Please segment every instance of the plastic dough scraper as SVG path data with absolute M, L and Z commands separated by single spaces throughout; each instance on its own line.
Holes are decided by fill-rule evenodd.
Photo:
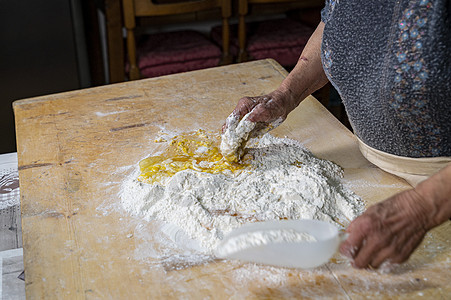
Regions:
M 345 235 L 335 226 L 326 222 L 314 220 L 282 220 L 278 221 L 269 221 L 246 224 L 230 232 L 221 242 L 215 250 L 215 255 L 219 258 L 239 260 L 245 262 L 250 262 L 264 264 L 281 267 L 298 268 L 313 268 L 321 265 L 327 262 L 336 252 Z

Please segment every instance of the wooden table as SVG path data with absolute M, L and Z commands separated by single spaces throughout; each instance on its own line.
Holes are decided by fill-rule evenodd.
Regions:
M 121 184 L 135 168 L 139 160 L 156 151 L 155 138 L 161 130 L 186 132 L 199 129 L 218 130 L 240 97 L 247 95 L 261 95 L 273 90 L 287 74 L 275 61 L 265 60 L 139 81 L 130 82 L 18 101 L 14 105 L 17 132 L 23 227 L 24 258 L 26 277 L 26 293 L 29 298 L 125 298 L 133 299 L 154 298 L 185 298 L 189 299 L 222 298 L 309 298 L 326 297 L 352 299 L 366 296 L 386 298 L 396 297 L 410 299 L 421 295 L 447 298 L 451 293 L 451 224 L 447 223 L 431 231 L 407 264 L 400 267 L 394 275 L 353 269 L 338 256 L 331 263 L 313 270 L 280 269 L 236 262 L 212 261 L 197 265 L 169 267 L 149 254 L 155 246 L 153 235 L 157 234 L 154 224 L 129 215 L 121 208 L 119 194 Z M 358 149 L 353 135 L 313 98 L 309 96 L 273 134 L 299 140 L 319 157 L 331 160 L 343 167 L 347 184 L 370 205 L 409 187 L 405 182 L 376 168 L 363 158 Z

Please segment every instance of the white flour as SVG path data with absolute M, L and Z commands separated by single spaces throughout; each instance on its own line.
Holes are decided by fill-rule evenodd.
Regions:
M 245 170 L 238 174 L 232 175 L 203 173 L 192 170 L 181 171 L 165 181 L 151 185 L 142 183 L 136 180 L 136 174 L 125 182 L 121 190 L 122 205 L 128 212 L 148 220 L 158 220 L 180 227 L 187 236 L 197 242 L 202 253 L 211 254 L 225 234 L 245 223 L 257 221 L 280 219 L 316 219 L 346 225 L 363 211 L 364 205 L 360 198 L 345 188 L 340 182 L 342 175 L 342 169 L 331 162 L 316 158 L 307 150 L 294 140 L 276 138 L 266 134 L 247 150 L 254 158 L 251 163 L 253 170 Z
M 239 116 L 232 113 L 226 120 L 226 125 L 227 127 L 225 131 L 222 135 L 220 149 L 223 156 L 230 160 L 238 161 L 243 154 L 244 147 L 246 143 L 249 138 L 249 135 L 256 125 L 255 122 L 248 121 L 248 117 L 252 113 L 250 112 L 243 117 L 241 121 L 239 121 Z
M 283 122 L 284 118 L 279 118 L 272 122 L 267 126 L 253 133 L 252 132 L 256 127 L 256 123 L 248 120 L 250 116 L 256 108 L 256 107 L 239 121 L 239 116 L 233 113 L 228 116 L 226 120 L 226 129 L 221 138 L 220 150 L 224 157 L 232 161 L 238 161 L 243 155 L 245 146 L 251 135 L 260 137 L 271 130 L 279 126 Z
M 315 237 L 305 232 L 300 232 L 296 230 L 292 229 L 279 229 L 277 230 L 272 230 L 258 231 L 250 232 L 236 236 L 230 238 L 217 249 L 216 253 L 221 257 L 225 257 L 230 254 L 240 251 L 244 250 L 251 247 L 256 247 L 266 245 L 272 243 L 291 242 L 295 243 L 300 242 L 312 242 L 317 241 Z

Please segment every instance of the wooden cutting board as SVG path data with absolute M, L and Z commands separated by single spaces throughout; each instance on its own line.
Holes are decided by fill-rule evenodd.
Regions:
M 271 298 L 312 298 L 325 297 L 351 299 L 370 297 L 411 299 L 422 296 L 448 298 L 451 293 L 451 226 L 449 222 L 431 231 L 407 264 L 401 266 L 394 275 L 354 269 L 338 256 L 325 266 L 312 270 L 280 269 L 231 261 L 203 260 L 187 262 L 158 243 L 158 227 L 154 224 L 129 215 L 121 208 L 119 195 L 121 184 L 135 169 L 139 160 L 159 150 L 153 140 L 163 131 L 189 132 L 200 128 L 219 131 L 225 119 L 240 98 L 246 95 L 261 95 L 274 90 L 288 73 L 271 59 L 94 88 L 23 100 L 14 103 L 17 133 L 27 297 L 32 298 L 75 298 L 153 299 L 182 298 L 190 299 Z M 331 160 L 344 168 L 344 179 L 368 205 L 410 187 L 404 181 L 382 171 L 365 160 L 359 152 L 354 136 L 312 97 L 308 97 L 273 134 L 298 140 L 319 157 Z M 167 251 L 165 257 L 154 258 L 157 251 Z

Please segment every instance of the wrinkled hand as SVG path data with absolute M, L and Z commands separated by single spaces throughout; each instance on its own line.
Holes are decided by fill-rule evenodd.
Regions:
M 248 120 L 257 124 L 249 136 L 251 137 L 255 137 L 259 135 L 275 128 L 284 121 L 291 110 L 288 104 L 289 102 L 288 96 L 274 90 L 273 92 L 263 96 L 249 97 L 241 98 L 235 108 L 231 115 L 236 115 L 240 121 L 246 114 L 251 113 L 248 117 Z M 222 131 L 224 132 L 228 125 L 227 123 L 223 125 Z
M 349 236 L 340 246 L 340 252 L 353 260 L 352 265 L 357 268 L 366 268 L 370 267 L 377 268 L 384 262 L 396 264 L 406 261 L 415 249 L 421 242 L 427 231 L 433 227 L 430 223 L 430 216 L 433 210 L 423 198 L 413 189 L 398 194 L 384 201 L 370 207 L 360 216 L 353 221 L 347 229 Z

